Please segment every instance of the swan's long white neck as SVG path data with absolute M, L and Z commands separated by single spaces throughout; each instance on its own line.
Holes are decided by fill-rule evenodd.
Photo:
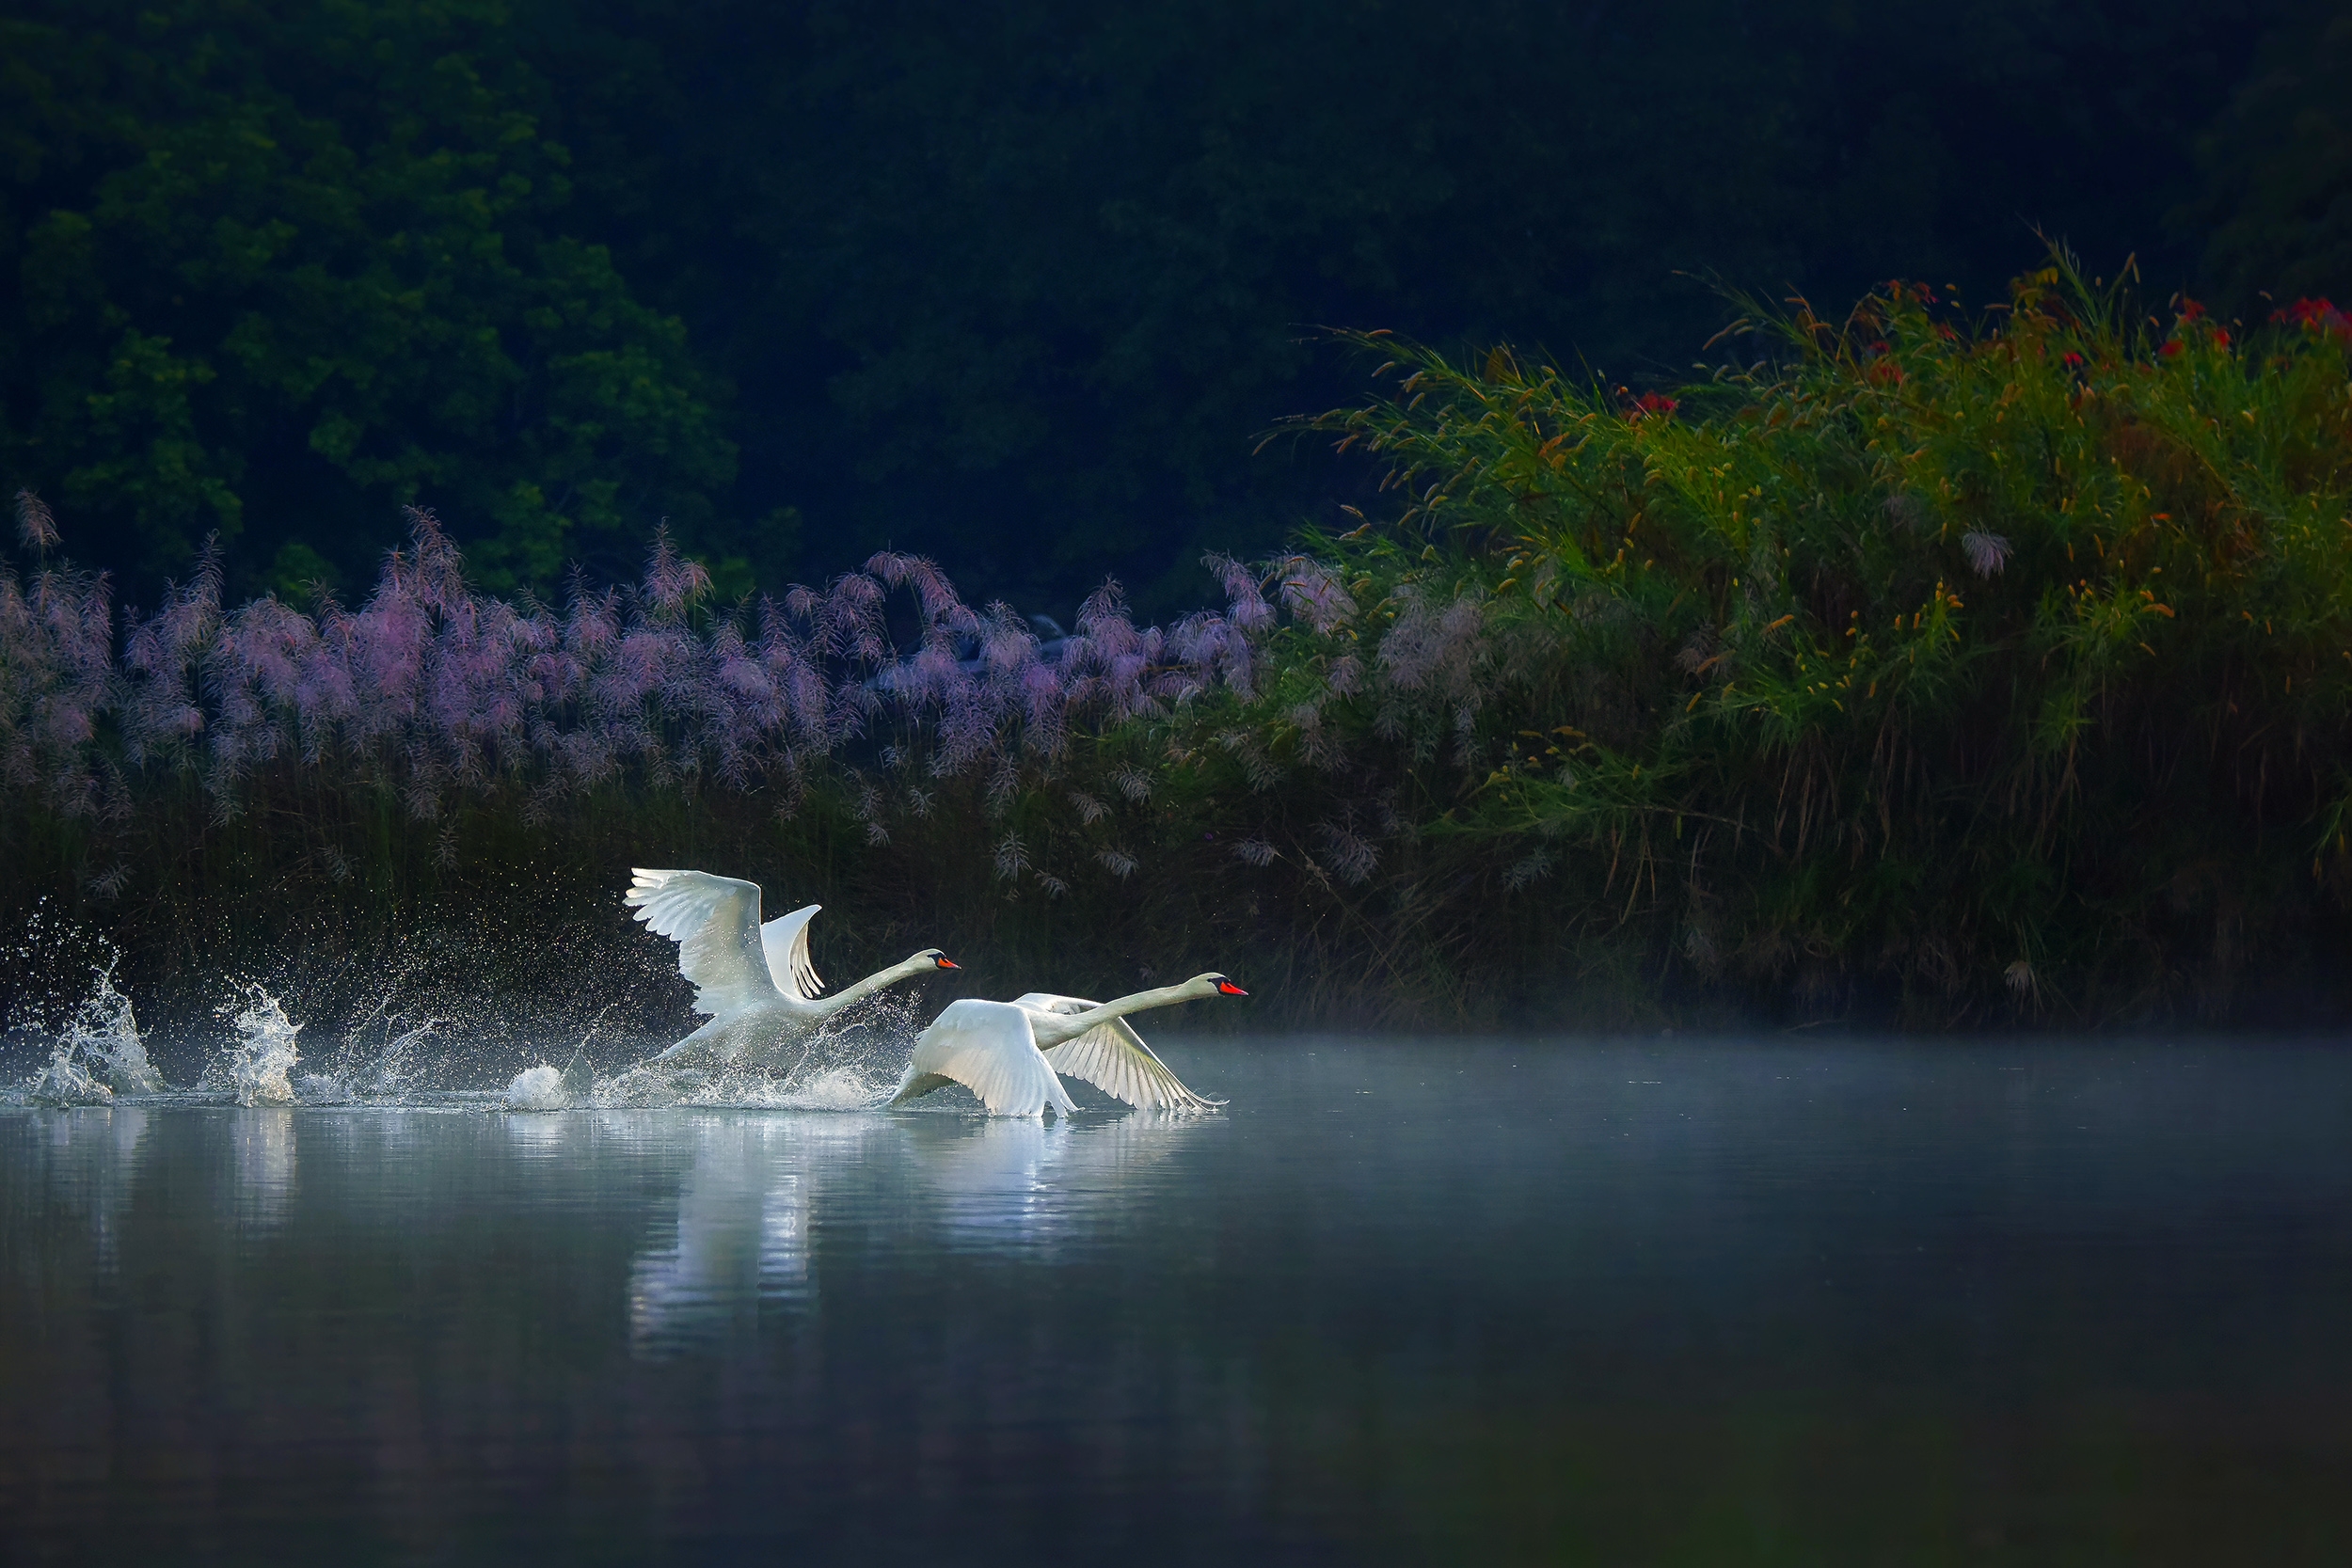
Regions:
M 916 955 L 856 982 L 834 995 L 804 1004 L 806 1011 L 818 1017 L 828 1017 L 851 1004 L 890 986 L 917 975 L 933 972 L 937 967 L 928 955 Z
M 1112 1000 L 1080 1013 L 1032 1015 L 1032 1032 L 1041 1052 L 1076 1037 L 1104 1023 L 1125 1015 L 1219 994 L 1215 980 L 1198 976 L 1180 985 L 1141 991 Z

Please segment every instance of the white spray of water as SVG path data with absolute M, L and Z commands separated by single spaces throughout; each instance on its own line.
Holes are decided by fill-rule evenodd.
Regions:
M 115 1092 L 133 1095 L 163 1093 L 166 1084 L 148 1055 L 130 1000 L 118 991 L 112 984 L 113 963 L 99 973 L 93 993 L 84 1001 L 68 1026 L 67 1036 L 86 1056 L 103 1062 L 106 1077 Z
M 390 1020 L 384 1021 L 385 1042 L 369 1056 L 361 1041 L 367 1029 L 378 1020 L 373 1014 L 343 1045 L 326 1070 L 303 1074 L 297 1083 L 297 1094 L 305 1103 L 400 1102 L 415 1091 L 430 1086 L 422 1082 L 421 1042 L 442 1031 L 442 1022 L 431 1019 L 398 1033 L 390 1033 Z
M 289 1020 L 278 999 L 259 986 L 250 986 L 246 1004 L 231 1019 L 234 1036 L 204 1075 L 199 1087 L 230 1090 L 240 1105 L 293 1104 L 297 1099 L 288 1075 L 300 1059 L 295 1039 L 302 1026 Z M 226 1015 L 230 1005 L 219 1009 Z
M 895 1087 L 898 1074 L 879 1075 L 861 1064 L 834 1064 L 777 1078 L 751 1069 L 715 1074 L 682 1096 L 680 1103 L 701 1106 L 835 1111 L 866 1110 L 879 1105 Z
M 596 1020 L 574 1051 L 568 1065 L 561 1070 L 545 1062 L 525 1069 L 512 1080 L 505 1095 L 508 1108 L 519 1111 L 555 1111 L 595 1102 L 597 1080 L 586 1051 L 612 1007 L 608 1006 Z
M 516 1076 L 505 1092 L 508 1108 L 518 1111 L 551 1111 L 568 1109 L 573 1103 L 572 1094 L 564 1085 L 563 1072 L 553 1066 L 542 1064 L 526 1069 Z
M 833 1024 L 779 1053 L 782 1061 L 738 1062 L 714 1069 L 675 1069 L 658 1061 L 643 1063 L 594 1084 L 593 1103 L 605 1107 L 693 1106 L 787 1110 L 856 1111 L 879 1107 L 895 1089 L 916 1031 L 911 1006 L 874 1006 L 858 1022 Z
M 24 1097 L 35 1103 L 79 1105 L 110 1103 L 116 1094 L 137 1095 L 161 1093 L 167 1085 L 148 1056 L 130 1000 L 113 988 L 113 963 L 97 972 L 93 990 L 53 1038 L 51 1060 L 27 1085 Z
M 374 1061 L 352 1075 L 352 1086 L 357 1093 L 373 1098 L 393 1098 L 418 1086 L 420 1045 L 442 1027 L 437 1020 L 429 1020 L 391 1037 Z
M 28 1082 L 24 1094 L 29 1103 L 61 1106 L 110 1104 L 114 1097 L 110 1087 L 92 1074 L 77 1057 L 77 1047 L 68 1037 L 60 1036 L 54 1043 L 50 1062 Z

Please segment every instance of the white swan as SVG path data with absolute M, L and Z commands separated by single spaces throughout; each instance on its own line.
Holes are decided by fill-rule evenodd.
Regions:
M 951 1003 L 921 1036 L 891 1104 L 902 1103 L 956 1082 L 972 1089 L 993 1116 L 1039 1117 L 1049 1107 L 1066 1117 L 1076 1108 L 1061 1082 L 1062 1073 L 1080 1079 L 1137 1108 L 1200 1110 L 1217 1105 L 1184 1086 L 1124 1020 L 1141 1010 L 1219 995 L 1243 996 L 1248 993 L 1222 974 L 1209 972 L 1176 986 L 1139 992 L 1104 1004 L 1046 993 L 1030 993 L 1007 1004 L 968 998 Z
M 803 1036 L 856 1000 L 910 977 L 959 967 L 937 949 L 926 949 L 827 998 L 809 957 L 808 925 L 821 906 L 810 905 L 763 925 L 760 921 L 761 889 L 755 883 L 695 871 L 632 868 L 632 883 L 624 899 L 653 932 L 678 942 L 680 973 L 697 987 L 694 1008 L 711 1020 L 654 1059 L 674 1066 L 722 1065 L 754 1059 Z

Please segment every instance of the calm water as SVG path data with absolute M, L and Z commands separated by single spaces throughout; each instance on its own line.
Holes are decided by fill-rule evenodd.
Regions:
M 490 1563 L 764 1560 L 1052 1561 L 2340 1562 L 2352 1559 L 2352 1053 L 2290 1048 L 1481 1045 L 1295 1039 L 1171 1044 L 1170 1062 L 1231 1110 L 1187 1122 L 1100 1112 L 1061 1127 L 951 1115 L 665 1110 L 509 1115 L 444 1108 L 0 1110 L 0 1560 Z

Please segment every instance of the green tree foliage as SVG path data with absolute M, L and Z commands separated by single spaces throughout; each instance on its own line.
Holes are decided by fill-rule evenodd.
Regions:
M 0 311 L 7 466 L 72 506 L 108 560 L 146 578 L 188 568 L 206 534 L 225 538 L 242 587 L 294 588 L 310 576 L 363 579 L 398 501 L 434 500 L 466 522 L 485 581 L 550 586 L 571 562 L 625 562 L 664 513 L 695 535 L 733 475 L 734 456 L 680 324 L 636 300 L 606 250 L 565 230 L 570 155 L 541 128 L 544 90 L 506 38 L 501 7 L 456 0 L 445 5 L 71 5 L 5 22 L 7 183 L 0 236 L 15 286 Z
M 2352 6 L 2329 0 L 2312 7 L 2270 40 L 2228 108 L 2201 141 L 2200 153 L 2208 176 L 2205 194 L 2174 219 L 2185 231 L 2206 237 L 2205 271 L 2217 296 L 2237 309 L 2254 309 L 2266 290 L 2287 299 L 2299 294 L 2352 294 Z
M 2187 281 L 2194 242 L 2160 261 L 2161 214 L 2194 192 L 2189 146 L 2287 0 L 1778 7 L 1700 0 L 1637 6 L 1307 0 L 1292 6 L 1035 0 L 988 8 L 917 0 L 787 6 L 568 0 L 546 5 L 536 41 L 582 168 L 582 203 L 647 295 L 682 313 L 741 390 L 747 488 L 803 507 L 830 571 L 885 543 L 935 555 L 972 591 L 1064 613 L 1104 570 L 1119 570 L 1153 615 L 1200 600 L 1202 548 L 1267 548 L 1355 476 L 1283 443 L 1248 459 L 1257 431 L 1343 395 L 1340 363 L 1314 346 L 1318 324 L 1394 328 L 1436 343 L 1529 341 L 1626 380 L 1677 378 L 1723 317 L 1701 276 L 1850 299 L 1886 276 L 1925 276 L 1995 298 L 2036 224 L 2103 258 L 2137 248 L 2168 287 Z
M 574 559 L 618 578 L 664 515 L 728 590 L 833 574 L 884 544 L 935 555 L 973 593 L 1061 614 L 1112 571 L 1153 617 L 1200 601 L 1201 548 L 1266 549 L 1361 480 L 1311 447 L 1249 448 L 1279 419 L 1346 395 L 1318 325 L 1391 326 L 1445 346 L 1510 339 L 1638 386 L 1675 380 L 1722 318 L 1703 277 L 1850 299 L 1885 276 L 1923 276 L 1994 298 L 2034 224 L 2100 258 L 2137 248 L 2164 289 L 2190 281 L 2214 217 L 2164 243 L 2161 217 L 2196 195 L 2195 139 L 2243 87 L 2216 166 L 2326 183 L 2325 137 L 2281 164 L 2285 139 L 2329 119 L 2312 0 L 2008 0 L 1761 8 L 1736 0 L 1557 6 L 1517 0 L 950 4 L 631 0 L 20 1 L 0 37 L 0 480 L 47 494 L 143 602 L 218 529 L 233 590 L 327 574 L 354 587 L 400 532 L 396 501 L 437 507 L 487 582 L 548 586 Z M 2313 201 L 2281 197 L 2256 258 L 2213 266 L 2291 288 Z

